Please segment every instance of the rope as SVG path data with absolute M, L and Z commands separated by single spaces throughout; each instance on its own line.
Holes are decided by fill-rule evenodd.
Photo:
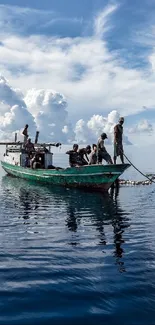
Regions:
M 154 183 L 155 183 L 155 181 L 154 181 L 145 174 L 138 169 L 128 158 L 124 153 L 123 151 L 123 154 L 127 161 L 132 165 L 134 169 L 138 171 L 139 173 L 150 181 Z

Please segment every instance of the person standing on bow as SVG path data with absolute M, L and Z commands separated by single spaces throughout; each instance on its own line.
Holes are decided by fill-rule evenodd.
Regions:
M 107 151 L 104 144 L 104 140 L 108 138 L 107 137 L 106 133 L 102 133 L 99 139 L 98 140 L 97 147 L 97 151 L 98 163 L 101 164 L 103 159 L 109 164 L 113 164 L 113 163 L 112 159 L 110 155 Z
M 123 130 L 124 118 L 122 117 L 121 116 L 118 123 L 114 128 L 114 164 L 116 164 L 117 157 L 120 156 L 120 157 L 122 164 L 124 164 L 123 147 L 123 142 L 122 144 L 123 138 Z
M 22 133 L 24 136 L 24 144 L 27 142 L 28 138 L 28 124 L 26 124 L 24 129 Z

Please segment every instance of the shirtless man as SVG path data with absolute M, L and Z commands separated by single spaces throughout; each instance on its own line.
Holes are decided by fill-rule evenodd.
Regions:
M 122 144 L 123 136 L 123 129 L 124 119 L 122 116 L 119 120 L 119 122 L 114 128 L 114 164 L 116 164 L 117 157 L 120 156 L 120 157 L 122 164 L 124 164 L 123 147 L 123 142 Z
M 67 155 L 68 153 L 69 157 L 69 163 L 70 167 L 77 167 L 79 162 L 79 161 L 78 146 L 79 148 L 78 144 L 74 144 L 73 147 L 73 149 L 66 152 Z
M 79 149 L 78 154 L 79 154 L 79 158 L 81 162 L 82 165 L 88 165 L 89 161 L 88 155 L 91 153 L 91 146 L 89 145 L 87 146 L 85 147 L 87 148 L 83 148 Z
M 29 138 L 26 143 L 25 146 L 25 150 L 29 153 L 33 152 L 34 150 L 35 152 L 34 144 L 32 143 L 30 138 Z

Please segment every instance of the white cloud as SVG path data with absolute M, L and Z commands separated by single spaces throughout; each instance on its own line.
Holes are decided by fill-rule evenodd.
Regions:
M 71 126 L 68 121 L 67 103 L 65 97 L 61 94 L 53 90 L 49 89 L 39 89 L 41 90 L 34 89 L 30 89 L 27 93 L 24 99 L 28 109 L 30 113 L 34 116 L 35 122 L 41 133 L 41 138 L 45 137 L 46 141 L 61 141 L 66 142 L 74 138 L 74 134 Z
M 66 134 L 68 134 L 69 130 L 68 131 L 68 126 L 66 125 L 62 128 L 62 132 Z
M 32 12 L 27 8 L 0 6 L 0 23 L 1 29 L 0 34 L 1 40 L 0 47 L 0 70 L 11 82 L 13 88 L 1 77 L 0 82 L 0 95 L 1 123 L 6 133 L 7 131 L 6 125 L 9 125 L 9 130 L 20 126 L 18 121 L 16 125 L 17 116 L 20 111 L 22 124 L 26 124 L 26 119 L 31 119 L 29 123 L 41 130 L 41 134 L 57 141 L 73 141 L 75 138 L 86 143 L 98 137 L 100 133 L 104 131 L 109 134 L 109 142 L 112 136 L 113 128 L 120 115 L 128 116 L 143 111 L 145 106 L 155 108 L 155 89 L 154 70 L 140 68 L 131 69 L 118 52 L 109 51 L 108 37 L 105 41 L 105 32 L 113 24 L 112 15 L 119 7 L 115 5 L 110 5 L 100 12 L 92 23 L 95 33 L 91 36 L 61 38 L 57 36 L 53 37 L 41 35 L 18 36 L 14 19 L 18 13 L 22 21 L 31 27 L 39 22 L 44 25 L 47 17 L 47 12 L 42 11 Z M 145 59 L 154 66 L 154 51 L 152 47 L 152 54 L 148 55 Z M 8 17 L 7 31 L 3 27 Z M 52 19 L 56 19 L 52 12 Z M 137 132 L 143 132 L 142 128 Z M 21 90 L 15 89 L 20 86 Z M 71 125 L 69 120 L 73 121 Z M 75 129 L 72 127 L 76 124 Z
M 28 124 L 31 137 L 34 137 L 36 129 L 40 131 L 40 139 L 46 141 L 60 141 L 63 143 L 71 143 L 75 142 L 86 144 L 96 142 L 101 133 L 105 132 L 108 136 L 108 140 L 107 143 L 111 144 L 113 141 L 113 132 L 115 124 L 118 122 L 120 115 L 116 110 L 111 111 L 106 117 L 102 115 L 93 115 L 88 121 L 81 119 L 76 122 L 75 126 L 70 123 L 67 108 L 67 101 L 63 95 L 51 89 L 30 89 L 27 93 L 25 97 L 19 89 L 15 89 L 11 87 L 6 79 L 1 75 L 0 82 L 0 129 L 1 139 L 13 139 L 13 133 L 16 132 L 21 140 L 21 131 L 26 123 Z M 154 127 L 146 120 L 144 120 L 139 122 L 136 126 L 134 126 L 129 129 L 125 128 L 124 143 L 129 144 L 128 134 L 148 132 L 152 131 Z
M 152 133 L 153 129 L 153 125 L 147 120 L 146 119 L 139 121 L 138 124 L 137 124 L 131 128 L 129 128 L 128 132 L 131 133 Z
M 74 131 L 75 133 L 75 141 L 78 143 L 82 143 L 86 144 L 86 143 L 91 141 L 91 132 L 89 132 L 89 129 L 86 123 L 83 119 L 81 119 L 77 121 L 75 127 Z
M 6 79 L 2 76 L 0 76 L 0 100 L 4 105 L 8 105 L 12 106 L 13 105 L 18 104 L 22 106 L 25 106 L 25 104 L 23 100 L 23 96 L 22 92 L 18 89 L 15 89 L 11 87 L 10 86 Z
M 47 89 L 48 90 L 42 89 L 38 90 L 34 89 L 29 90 L 24 99 L 24 96 L 20 90 L 12 88 L 4 77 L 1 77 L 0 80 L 0 129 L 1 139 L 9 138 L 9 139 L 13 137 L 13 132 L 18 131 L 20 137 L 21 131 L 25 124 L 29 124 L 30 135 L 35 136 L 36 127 L 41 133 L 41 139 L 52 141 L 57 141 L 68 142 L 74 140 L 74 133 L 70 124 L 67 120 L 68 114 L 67 109 L 67 103 L 63 95 L 55 91 Z
M 111 144 L 113 143 L 114 133 L 114 127 L 118 121 L 119 117 L 120 117 L 119 113 L 115 110 L 111 112 L 110 112 L 107 117 L 103 117 L 102 115 L 94 115 L 86 122 L 82 119 L 77 122 L 75 128 L 75 130 L 76 138 L 78 142 L 89 143 L 96 143 L 100 135 L 104 132 L 108 135 L 108 139 L 106 143 Z M 125 144 L 132 144 L 129 140 L 127 134 L 123 139 Z
M 2 44 L 0 52 L 0 69 L 16 88 L 20 85 L 24 92 L 29 88 L 34 88 L 34 84 L 39 88 L 55 88 L 66 96 L 68 103 L 68 110 L 72 118 L 77 119 L 81 117 L 86 118 L 94 114 L 102 115 L 104 111 L 117 109 L 120 114 L 127 116 L 142 111 L 144 106 L 155 107 L 154 82 L 151 75 L 145 73 L 139 69 L 131 69 L 127 67 L 123 59 L 119 56 L 119 52 L 109 52 L 107 40 L 102 40 L 99 36 L 111 22 L 112 14 L 118 8 L 112 5 L 101 11 L 94 21 L 95 29 L 94 35 L 87 37 L 68 38 L 37 36 L 32 35 L 23 37 L 12 34 L 5 34 L 1 32 L 1 40 Z
M 103 35 L 107 30 L 108 29 L 107 24 L 109 16 L 113 14 L 114 12 L 118 7 L 117 5 L 110 5 L 108 6 L 96 16 L 96 18 L 94 22 L 94 33 L 95 37 L 97 37 L 101 38 Z
M 116 110 L 113 110 L 113 111 L 109 113 L 107 117 L 103 117 L 102 115 L 93 115 L 89 121 L 87 123 L 88 128 L 91 129 L 96 136 L 99 137 L 101 133 L 106 132 L 104 133 L 112 134 L 113 132 L 114 125 L 117 123 L 120 115 L 119 114 Z
M 19 132 L 23 128 L 26 123 L 29 124 L 30 128 L 31 129 L 35 130 L 36 126 L 32 114 L 28 112 L 26 105 L 23 99 L 23 95 L 21 91 L 19 89 L 15 89 L 10 86 L 6 79 L 2 76 L 0 78 L 0 113 L 1 111 L 0 120 L 0 138 L 3 139 L 8 138 L 12 138 L 12 133 L 13 133 L 18 130 Z

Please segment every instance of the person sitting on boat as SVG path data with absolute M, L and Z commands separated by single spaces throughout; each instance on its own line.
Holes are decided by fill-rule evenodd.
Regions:
M 87 148 L 83 148 L 79 149 L 78 154 L 79 154 L 79 158 L 81 162 L 82 165 L 88 165 L 89 160 L 88 156 L 91 152 L 91 146 L 89 145 L 87 146 L 85 147 Z
M 99 139 L 98 138 L 97 149 L 98 163 L 101 164 L 103 159 L 109 164 L 113 164 L 112 159 L 110 155 L 107 151 L 104 145 L 104 140 L 108 138 L 107 137 L 106 133 L 102 133 Z
M 33 168 L 33 163 L 34 163 L 36 159 L 35 154 L 30 160 L 30 168 L 34 169 Z
M 30 167 L 30 157 L 28 155 L 25 159 L 25 167 L 28 167 L 26 168 Z
M 35 151 L 34 144 L 32 143 L 30 138 L 29 138 L 26 143 L 25 146 L 25 148 L 26 152 L 31 153 L 34 151 Z
M 94 144 L 93 143 L 92 148 L 93 149 L 90 155 L 89 161 L 89 165 L 97 164 L 97 146 L 98 145 Z
M 28 126 L 29 128 L 28 124 L 26 124 L 24 129 L 22 133 L 24 136 L 24 144 L 27 142 L 28 138 Z
M 26 168 L 30 167 L 30 162 L 33 157 L 33 155 L 32 154 L 28 154 L 25 159 L 25 167 L 28 167 Z
M 73 149 L 66 152 L 67 155 L 68 153 L 69 157 L 69 163 L 70 167 L 76 167 L 80 165 L 82 165 L 82 163 L 81 163 L 79 158 L 78 147 L 79 147 L 78 144 L 74 144 L 73 147 Z
M 40 157 L 38 153 L 35 153 L 34 157 L 30 160 L 30 166 L 32 169 L 41 168 L 41 162 Z
M 120 157 L 122 164 L 124 164 L 123 147 L 122 139 L 123 137 L 123 129 L 124 119 L 122 116 L 119 120 L 119 122 L 114 128 L 114 164 L 116 164 L 117 157 L 120 156 Z

